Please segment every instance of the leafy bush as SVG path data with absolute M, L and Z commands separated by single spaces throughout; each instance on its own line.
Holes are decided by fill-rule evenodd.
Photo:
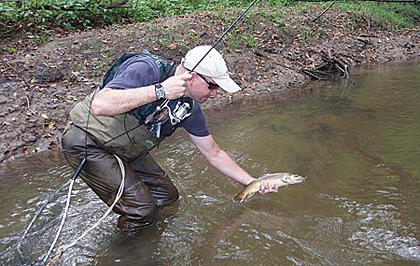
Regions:
M 17 32 L 26 32 L 28 36 L 42 37 L 48 35 L 49 31 L 59 29 L 85 29 L 117 23 L 126 23 L 146 21 L 154 18 L 210 10 L 216 8 L 227 8 L 231 7 L 242 8 L 248 5 L 251 1 L 225 0 L 152 0 L 145 1 L 139 0 L 21 0 L 1 0 L 0 5 L 0 37 L 12 37 Z M 351 9 L 359 15 L 371 17 L 379 23 L 390 22 L 400 27 L 412 27 L 414 23 L 414 18 L 419 16 L 418 8 L 413 4 L 391 4 L 363 3 L 359 1 L 347 1 L 339 5 L 344 8 Z M 304 5 L 304 3 L 288 0 L 270 0 L 258 2 L 259 5 L 272 6 Z

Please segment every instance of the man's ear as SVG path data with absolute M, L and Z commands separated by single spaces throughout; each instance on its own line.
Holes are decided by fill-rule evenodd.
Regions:
M 191 74 L 192 78 L 189 80 L 188 80 L 190 87 L 191 85 L 194 79 L 195 80 L 196 79 L 198 75 L 197 74 L 196 72 L 191 72 Z

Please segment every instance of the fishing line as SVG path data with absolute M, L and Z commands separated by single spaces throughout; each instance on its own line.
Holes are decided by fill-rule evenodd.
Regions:
M 72 189 L 76 179 L 79 175 L 83 168 L 87 160 L 87 141 L 88 137 L 87 133 L 90 116 L 90 109 L 88 113 L 86 125 L 85 144 L 85 152 L 84 156 L 80 161 L 71 178 L 50 197 L 47 201 L 38 211 L 25 231 L 24 235 L 21 238 L 17 246 L 17 250 L 20 257 L 23 259 L 23 254 L 20 249 L 23 242 L 27 234 L 38 218 L 43 210 L 60 191 L 69 184 L 70 184 L 64 212 L 59 228 L 53 241 L 47 253 L 42 260 L 42 264 L 45 264 L 46 261 L 54 248 L 55 245 L 63 228 L 65 219 L 66 219 L 70 202 Z M 90 102 L 89 106 L 91 106 L 94 97 L 97 91 L 95 91 Z
M 227 30 L 225 30 L 223 34 L 213 43 L 211 47 L 197 63 L 191 70 L 189 70 L 190 73 L 194 71 L 196 68 L 205 58 L 211 51 L 211 50 L 215 48 L 224 37 L 235 27 L 237 23 L 248 11 L 258 0 L 253 0 L 247 7 L 247 8 L 242 11 L 242 12 L 229 27 Z M 169 99 L 165 99 L 165 101 L 159 106 L 156 109 L 153 113 L 148 116 L 153 117 L 168 104 L 170 100 Z
M 204 59 L 211 51 L 213 49 L 217 46 L 220 41 L 224 38 L 226 34 L 230 32 L 230 31 L 235 25 L 245 14 L 258 0 L 254 0 L 254 1 L 250 3 L 246 9 L 242 11 L 242 12 L 235 20 L 225 32 L 215 41 L 207 53 L 202 57 L 200 61 L 198 61 L 196 65 L 191 69 L 191 71 L 192 73 L 195 69 Z
M 73 246 L 80 240 L 84 237 L 92 230 L 98 226 L 111 212 L 114 207 L 121 197 L 124 190 L 125 174 L 125 169 L 123 161 L 116 155 L 114 153 L 114 156 L 116 159 L 119 165 L 121 172 L 121 181 L 115 200 L 99 220 L 93 225 L 86 230 L 78 237 L 68 244 L 60 246 L 57 251 L 55 256 L 51 259 L 47 265 L 55 265 L 55 264 L 64 252 L 64 251 Z M 46 255 L 42 263 L 43 263 L 44 265 L 48 258 L 49 254 Z M 71 192 L 70 188 L 68 192 Z
M 28 234 L 30 229 L 31 229 L 35 222 L 38 218 L 47 205 L 52 202 L 52 201 L 57 195 L 60 192 L 66 187 L 70 184 L 71 180 L 69 180 L 66 182 L 58 189 L 52 194 L 50 195 L 46 201 L 39 209 L 25 230 L 24 234 L 22 236 L 19 241 L 17 245 L 17 251 L 19 256 L 22 261 L 25 257 L 22 252 L 21 249 L 22 244 Z
M 88 150 L 87 152 L 88 130 L 89 120 L 92 112 L 90 111 L 93 99 L 98 90 L 96 90 L 93 95 L 90 101 L 85 131 L 85 153 L 83 158 L 81 159 L 70 180 L 65 183 L 53 196 L 54 196 L 66 186 L 70 183 L 64 214 L 60 226 L 52 243 L 47 253 L 42 260 L 42 264 L 45 264 L 55 245 L 63 228 L 64 222 L 65 221 L 70 203 L 71 194 L 74 182 L 86 164 Z M 115 155 L 122 172 L 122 181 L 115 200 L 101 219 L 93 226 L 87 230 L 78 238 L 74 242 L 69 245 L 60 247 L 57 255 L 52 259 L 57 261 L 59 257 L 64 251 L 64 250 L 72 246 L 100 223 L 111 211 L 123 193 L 125 170 L 122 161 Z M 213 43 L 211 47 L 190 71 L 191 74 L 195 69 L 205 58 L 223 39 L 233 28 L 237 26 L 238 21 L 247 13 L 258 0 L 253 0 L 242 12 L 222 35 Z M 45 206 L 41 207 L 27 228 L 18 245 L 18 253 L 22 255 L 20 248 L 22 243 L 30 229 L 39 216 L 42 211 L 49 202 Z M 116 136 L 102 144 L 107 143 L 147 123 L 140 123 L 135 127 L 131 128 L 130 130 Z M 153 118 L 169 101 L 167 98 L 163 103 L 156 108 L 156 109 L 152 114 Z
M 77 175 L 72 175 L 74 176 L 70 179 L 70 183 L 68 191 L 67 199 L 64 211 L 63 217 L 60 223 L 59 229 L 58 229 L 55 237 L 47 253 L 43 258 L 42 260 L 42 264 L 45 264 L 55 245 L 58 239 L 64 225 L 65 220 L 67 216 L 68 211 L 70 204 L 71 194 L 75 179 L 77 178 Z M 82 164 L 77 168 L 81 168 Z

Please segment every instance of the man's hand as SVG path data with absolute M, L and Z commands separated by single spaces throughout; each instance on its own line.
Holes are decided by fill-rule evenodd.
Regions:
M 173 76 L 167 79 L 163 82 L 161 84 L 163 87 L 165 91 L 165 98 L 171 100 L 179 98 L 184 96 L 185 94 L 186 89 L 188 85 L 187 81 L 189 81 L 192 77 L 193 76 L 189 73 L 184 73 L 184 74 Z
M 260 188 L 259 193 L 263 195 L 264 195 L 271 192 L 278 192 L 279 185 L 273 184 L 275 183 L 271 184 L 269 182 L 265 181 L 263 181 L 260 186 Z

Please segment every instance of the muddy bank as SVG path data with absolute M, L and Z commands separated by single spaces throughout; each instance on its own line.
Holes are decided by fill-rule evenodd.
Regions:
M 150 23 L 141 23 L 100 29 L 63 36 L 57 36 L 51 41 L 38 46 L 32 42 L 21 42 L 17 40 L 1 44 L 0 111 L 1 142 L 0 147 L 0 162 L 47 149 L 59 149 L 58 140 L 68 118 L 68 112 L 74 104 L 95 88 L 110 63 L 122 52 L 147 50 L 178 62 L 188 49 L 200 44 L 211 44 L 222 32 L 238 11 L 217 11 L 210 13 L 194 14 L 154 20 Z M 317 78 L 340 78 L 343 74 L 339 69 L 347 65 L 351 74 L 351 67 L 360 64 L 420 60 L 420 29 L 386 30 L 342 10 L 331 9 L 317 20 L 312 21 L 323 11 L 316 7 L 278 9 L 255 9 L 235 32 L 226 39 L 217 49 L 223 52 L 235 80 L 245 89 L 234 95 L 221 94 L 204 105 L 205 109 L 223 108 L 224 104 L 267 96 L 286 100 L 306 93 L 302 86 Z M 8 47 L 18 47 L 17 52 L 7 53 Z M 338 62 L 342 63 L 339 68 L 333 66 Z

